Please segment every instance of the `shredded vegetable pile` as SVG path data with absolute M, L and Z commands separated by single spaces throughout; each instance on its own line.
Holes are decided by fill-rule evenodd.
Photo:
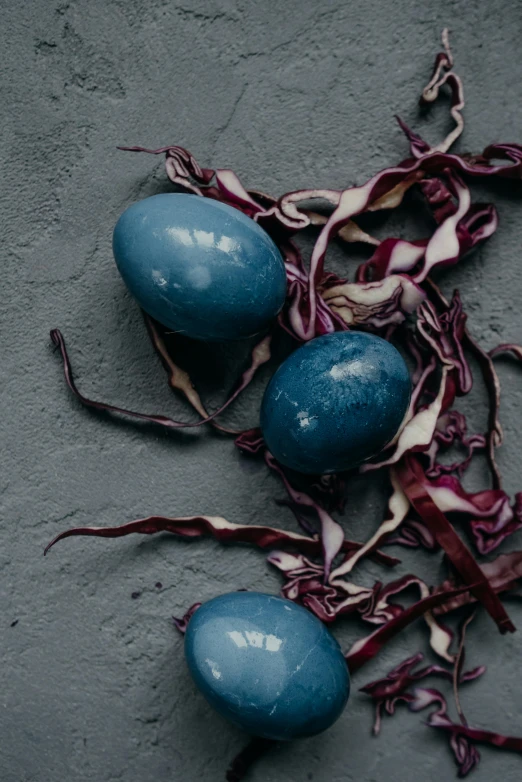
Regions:
M 170 518 L 153 516 L 112 528 L 86 527 L 64 531 L 47 547 L 70 535 L 109 537 L 166 532 L 185 538 L 213 537 L 224 543 L 242 542 L 269 551 L 268 562 L 281 572 L 283 596 L 304 606 L 327 624 L 350 615 L 369 624 L 369 631 L 345 653 L 352 674 L 378 654 L 382 647 L 418 618 L 425 623 L 437 663 L 421 667 L 423 654 L 414 654 L 382 678 L 361 688 L 375 703 L 374 733 L 379 733 L 383 713 L 393 715 L 399 702 L 428 713 L 427 724 L 447 736 L 461 778 L 478 766 L 480 743 L 522 753 L 522 740 L 469 725 L 460 705 L 459 688 L 483 675 L 485 667 L 464 670 L 466 629 L 478 610 L 485 609 L 502 634 L 516 630 L 502 600 L 522 579 L 522 550 L 494 555 L 498 546 L 522 526 L 522 491 L 510 498 L 504 490 L 494 454 L 503 441 L 499 415 L 500 386 L 492 359 L 504 353 L 522 363 L 522 346 L 504 343 L 488 353 L 472 338 L 458 290 L 449 301 L 430 277 L 435 270 L 455 264 L 497 230 L 498 218 L 493 204 L 472 203 L 468 180 L 477 177 L 522 178 L 522 144 L 492 144 L 478 154 L 455 154 L 448 150 L 463 131 L 463 91 L 444 30 L 442 52 L 437 55 L 431 79 L 421 94 L 421 104 L 434 103 L 443 87 L 450 91 L 454 128 L 442 142 L 432 147 L 398 119 L 411 148 L 407 159 L 381 171 L 364 184 L 342 190 L 314 189 L 289 192 L 278 198 L 245 188 L 232 170 L 201 168 L 189 152 L 177 145 L 154 150 L 131 146 L 132 151 L 165 155 L 167 176 L 182 190 L 231 205 L 257 221 L 276 240 L 285 261 L 288 285 L 287 300 L 276 325 L 253 349 L 250 364 L 226 402 L 210 415 L 187 373 L 175 363 L 175 337 L 145 314 L 149 336 L 165 367 L 171 388 L 182 393 L 199 416 L 195 422 L 176 421 L 163 415 L 143 414 L 88 399 L 76 388 L 62 333 L 55 329 L 50 335 L 62 354 L 68 387 L 84 405 L 174 428 L 208 424 L 230 437 L 245 454 L 256 455 L 283 481 L 299 532 L 265 526 L 235 524 L 217 516 Z M 389 475 L 390 495 L 382 524 L 362 543 L 350 540 L 332 513 L 342 510 L 346 496 L 346 476 L 315 476 L 298 488 L 266 448 L 259 428 L 238 432 L 219 423 L 219 416 L 253 380 L 258 368 L 270 359 L 272 342 L 283 329 L 299 344 L 322 334 L 348 329 L 366 330 L 392 340 L 411 361 L 413 389 L 409 410 L 398 436 L 379 458 L 360 467 L 361 472 L 380 470 Z M 411 187 L 421 192 L 434 220 L 431 236 L 415 241 L 394 237 L 378 240 L 357 225 L 358 215 L 397 208 Z M 388 573 L 400 560 L 381 550 L 388 545 L 423 548 L 444 559 L 449 575 L 443 583 L 430 585 L 414 574 L 390 579 Z M 453 408 L 457 398 L 468 394 L 474 384 L 468 357 L 475 359 L 490 397 L 487 432 L 468 432 L 465 414 Z M 326 254 L 333 241 L 368 245 L 372 256 L 357 268 L 355 280 L 343 279 L 325 269 Z M 473 494 L 465 490 L 461 478 L 477 453 L 487 456 L 491 486 Z M 254 740 L 233 762 L 226 779 L 239 780 L 269 742 Z M 357 565 L 369 557 L 383 568 L 382 580 L 367 588 L 358 582 Z M 311 226 L 318 227 L 311 258 L 306 263 L 294 239 Z M 442 691 L 426 685 L 426 679 L 451 683 L 455 704 L 451 710 Z M 395 601 L 414 587 L 419 598 L 406 608 Z M 444 622 L 455 611 L 461 626 L 456 638 Z M 449 465 L 443 454 L 456 445 L 464 458 Z M 199 604 L 195 603 L 176 624 L 181 633 Z M 458 533 L 456 525 L 469 531 L 470 549 Z

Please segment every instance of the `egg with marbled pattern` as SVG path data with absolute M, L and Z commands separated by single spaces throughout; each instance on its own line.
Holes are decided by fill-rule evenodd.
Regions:
M 273 375 L 264 395 L 261 411 L 261 428 L 268 449 L 281 464 L 300 472 L 311 474 L 328 474 L 347 470 L 375 456 L 393 440 L 403 421 L 409 405 L 411 385 L 408 369 L 399 351 L 390 342 L 371 334 L 353 330 L 325 335 L 312 340 L 293 352 Z

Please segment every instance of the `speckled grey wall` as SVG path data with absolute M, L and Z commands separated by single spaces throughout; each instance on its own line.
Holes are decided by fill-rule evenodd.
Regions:
M 194 601 L 245 586 L 276 592 L 279 582 L 260 554 L 248 549 L 224 549 L 211 542 L 184 544 L 173 540 L 67 541 L 43 560 L 42 547 L 58 531 L 72 524 L 112 524 L 148 514 L 217 513 L 233 521 L 294 524 L 288 511 L 273 504 L 282 489 L 264 469 L 235 453 L 231 443 L 208 432 L 173 435 L 88 413 L 67 394 L 47 333 L 59 325 L 69 341 L 79 384 L 86 392 L 143 410 L 188 415 L 183 403 L 169 394 L 162 371 L 148 343 L 138 309 L 125 292 L 110 255 L 112 225 L 127 204 L 166 187 L 160 160 L 117 152 L 116 144 L 184 144 L 205 164 L 233 167 L 247 184 L 276 194 L 310 184 L 337 187 L 363 180 L 383 166 L 401 159 L 406 146 L 391 116 L 397 112 L 435 140 L 447 125 L 445 108 L 433 111 L 430 124 L 417 116 L 416 98 L 428 75 L 443 25 L 448 25 L 467 96 L 467 128 L 460 148 L 478 150 L 491 141 L 522 140 L 522 92 L 519 5 L 511 0 L 419 2 L 412 0 L 350 2 L 202 0 L 198 2 L 6 0 L 2 3 L 1 185 L 2 322 L 0 596 L 0 779 L 4 782 L 156 782 L 221 780 L 229 760 L 246 738 L 211 713 L 187 677 L 180 640 L 168 619 Z M 385 722 L 381 739 L 370 738 L 371 710 L 356 690 L 348 710 L 330 732 L 301 744 L 276 748 L 252 771 L 252 782 L 414 782 L 453 779 L 453 762 L 443 741 L 407 712 Z M 521 339 L 520 191 L 497 185 L 493 191 L 502 218 L 499 233 L 459 269 L 443 275 L 445 289 L 458 284 L 472 317 L 471 329 L 487 345 Z M 502 639 L 484 617 L 474 625 L 469 663 L 487 662 L 490 672 L 462 696 L 473 722 L 522 734 L 521 633 Z M 521 377 L 514 364 L 500 366 L 505 392 L 502 413 L 507 440 L 500 457 L 509 492 L 522 488 L 520 431 Z M 384 496 L 378 480 L 356 479 L 344 521 L 352 537 L 365 538 L 382 514 Z M 393 644 L 355 681 L 355 688 L 426 644 L 420 628 L 414 628 Z M 485 750 L 476 782 L 497 778 L 513 782 L 522 776 L 521 758 Z M 256 423 L 260 386 L 242 399 L 229 419 L 246 426 Z M 437 566 L 425 554 L 405 554 L 402 567 L 437 579 Z M 476 392 L 465 404 L 474 422 L 483 425 L 483 396 Z M 217 372 L 209 403 L 224 394 L 232 374 Z M 414 219 L 401 216 L 394 230 L 421 233 Z M 336 632 L 344 646 L 362 628 L 343 625 Z M 480 467 L 467 485 L 481 487 L 485 476 Z M 522 611 L 514 603 L 511 614 L 522 628 Z M 365 566 L 359 577 L 367 582 L 377 574 Z

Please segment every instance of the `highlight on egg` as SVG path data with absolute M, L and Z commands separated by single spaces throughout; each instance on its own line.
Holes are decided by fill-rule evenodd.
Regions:
M 131 205 L 119 218 L 113 233 L 113 253 L 119 271 L 130 292 L 147 313 L 168 328 L 192 338 L 211 341 L 234 340 L 249 337 L 264 331 L 277 316 L 284 303 L 286 292 L 286 274 L 283 260 L 278 248 L 270 237 L 258 224 L 238 210 L 220 202 L 190 194 L 169 193 L 151 196 Z
M 399 351 L 389 342 L 372 334 L 354 331 L 344 331 L 330 334 L 313 339 L 292 353 L 274 374 L 264 394 L 261 411 L 261 427 L 267 447 L 280 463 L 299 472 L 311 474 L 337 473 L 352 468 L 375 456 L 393 440 L 402 424 L 410 401 L 411 383 L 407 367 Z

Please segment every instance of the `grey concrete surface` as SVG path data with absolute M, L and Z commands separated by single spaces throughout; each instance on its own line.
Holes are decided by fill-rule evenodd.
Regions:
M 276 591 L 280 582 L 259 553 L 245 548 L 225 549 L 210 541 L 188 544 L 169 539 L 104 541 L 81 539 L 66 541 L 44 560 L 41 550 L 51 537 L 69 525 L 117 523 L 154 512 L 177 515 L 206 512 L 245 522 L 269 522 L 293 528 L 290 512 L 272 503 L 283 492 L 275 479 L 234 451 L 231 443 L 208 432 L 168 435 L 156 429 L 115 420 L 82 410 L 63 386 L 60 363 L 49 344 L 48 329 L 60 326 L 69 342 L 78 382 L 85 392 L 144 410 L 188 416 L 186 406 L 168 392 L 162 370 L 148 343 L 138 309 L 125 292 L 111 257 L 111 230 L 119 214 L 131 201 L 168 188 L 160 160 L 117 152 L 116 144 L 183 144 L 204 164 L 234 167 L 246 184 L 275 194 L 307 185 L 339 186 L 362 181 L 383 166 L 399 160 L 407 148 L 391 116 L 397 112 L 435 141 L 448 125 L 445 105 L 419 118 L 415 101 L 429 73 L 442 26 L 449 24 L 459 72 L 466 82 L 467 126 L 460 148 L 478 150 L 491 141 L 522 141 L 522 95 L 519 5 L 511 0 L 418 2 L 269 1 L 59 0 L 3 1 L 0 26 L 3 80 L 1 91 L 1 262 L 2 278 L 0 612 L 0 779 L 4 782 L 216 782 L 246 738 L 211 712 L 191 684 L 170 618 L 194 601 L 242 587 Z M 405 711 L 384 722 L 381 739 L 370 737 L 371 706 L 356 688 L 427 644 L 422 628 L 412 628 L 357 677 L 349 709 L 329 732 L 311 740 L 274 749 L 251 773 L 251 782 L 431 782 L 454 779 L 453 761 L 443 739 Z M 488 346 L 521 338 L 521 192 L 516 186 L 477 187 L 478 196 L 492 195 L 500 209 L 500 231 L 486 246 L 442 279 L 446 291 L 458 284 L 471 317 L 471 329 Z M 472 627 L 469 663 L 486 662 L 489 674 L 462 694 L 470 721 L 522 734 L 521 632 L 502 639 L 485 617 Z M 505 389 L 501 411 L 507 439 L 499 457 L 509 492 L 521 489 L 521 371 L 507 361 L 499 367 Z M 382 513 L 384 495 L 378 479 L 354 479 L 344 523 L 354 537 L 366 538 Z M 522 758 L 485 749 L 476 782 L 497 778 L 512 782 L 522 777 Z M 215 377 L 205 384 L 211 405 L 232 381 L 233 350 L 213 354 Z M 244 426 L 255 424 L 264 376 L 239 403 L 228 419 Z M 406 552 L 399 572 L 413 570 L 433 581 L 439 566 L 425 554 Z M 420 220 L 406 211 L 394 219 L 389 232 L 422 235 Z M 478 389 L 462 405 L 476 425 L 484 425 L 484 397 Z M 363 628 L 343 622 L 335 631 L 344 646 Z M 470 488 L 484 486 L 485 472 L 481 464 L 468 480 Z M 379 573 L 365 565 L 358 577 L 368 582 Z M 513 602 L 511 614 L 522 628 L 522 609 Z

